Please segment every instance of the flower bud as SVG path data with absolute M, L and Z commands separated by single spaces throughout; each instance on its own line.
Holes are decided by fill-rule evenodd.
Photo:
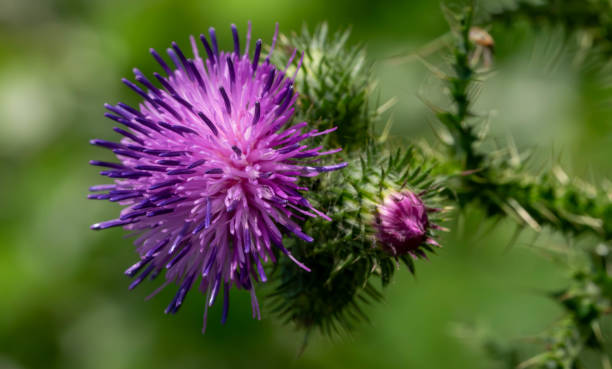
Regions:
M 429 236 L 431 228 L 436 228 L 437 226 L 431 224 L 427 213 L 439 210 L 437 209 L 427 208 L 419 196 L 410 191 L 406 190 L 401 192 L 393 192 L 388 194 L 384 199 L 382 204 L 378 206 L 376 217 L 376 237 L 383 250 L 388 252 L 395 256 L 399 256 L 408 254 L 416 258 L 421 257 L 425 257 L 425 253 L 421 248 L 422 244 L 439 245 Z

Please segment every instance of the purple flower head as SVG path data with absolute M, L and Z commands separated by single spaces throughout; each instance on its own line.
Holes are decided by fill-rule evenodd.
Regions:
M 299 177 L 310 177 L 345 167 L 346 163 L 324 166 L 313 165 L 321 156 L 336 153 L 341 149 L 322 151 L 321 147 L 309 148 L 303 140 L 329 133 L 334 130 L 302 132 L 308 123 L 290 124 L 297 95 L 293 88 L 295 74 L 288 76 L 285 72 L 295 58 L 295 52 L 284 72 L 271 64 L 268 57 L 261 58 L 262 41 L 256 41 L 253 57 L 249 57 L 251 26 L 249 22 L 245 48 L 242 53 L 236 27 L 232 25 L 234 50 L 230 52 L 219 51 L 214 29 L 210 28 L 209 37 L 199 35 L 207 57 L 200 57 L 195 38 L 190 38 L 194 58 L 187 58 L 175 42 L 166 51 L 172 62 L 168 65 L 154 49 L 150 51 L 168 76 L 153 73 L 160 85 L 156 85 L 135 68 L 135 79 L 142 87 L 124 78 L 124 83 L 144 99 L 138 109 L 125 104 L 105 105 L 109 112 L 104 115 L 122 125 L 113 129 L 123 137 L 119 143 L 95 139 L 91 143 L 113 151 L 120 163 L 91 161 L 91 164 L 108 168 L 99 174 L 115 179 L 114 184 L 91 187 L 89 198 L 110 200 L 125 206 L 118 219 L 93 224 L 93 230 L 121 226 L 139 235 L 135 242 L 141 260 L 126 270 L 126 274 L 135 278 L 129 289 L 134 288 L 148 276 L 153 278 L 165 269 L 166 280 L 160 289 L 173 281 L 181 286 L 165 313 L 175 313 L 180 308 L 187 293 L 195 284 L 206 297 L 206 311 L 215 301 L 220 290 L 224 291 L 223 323 L 227 317 L 230 287 L 249 290 L 252 298 L 253 316 L 259 318 L 260 314 L 253 283 L 267 280 L 262 263 L 276 260 L 272 248 L 277 248 L 305 270 L 309 269 L 297 261 L 282 244 L 283 230 L 310 242 L 314 239 L 304 233 L 296 222 L 307 217 L 327 217 L 313 207 L 302 194 L 307 190 L 298 183 Z M 270 52 L 274 49 L 278 33 L 277 25 Z
M 422 200 L 415 194 L 409 191 L 389 193 L 384 199 L 382 205 L 378 206 L 378 210 L 376 218 L 377 239 L 384 250 L 396 256 L 408 254 L 416 258 L 421 257 L 425 257 L 425 252 L 421 249 L 422 245 L 426 244 L 438 246 L 438 243 L 430 237 L 430 229 L 441 229 L 437 225 L 431 224 L 427 213 L 440 210 L 426 207 Z

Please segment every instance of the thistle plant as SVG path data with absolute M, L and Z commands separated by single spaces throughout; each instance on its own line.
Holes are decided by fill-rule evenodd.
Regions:
M 596 247 L 588 248 L 583 252 L 586 265 L 570 266 L 572 285 L 565 290 L 554 293 L 553 297 L 561 303 L 567 313 L 543 338 L 547 345 L 547 351 L 522 363 L 518 367 L 559 368 L 582 368 L 581 360 L 583 351 L 586 347 L 600 351 L 604 367 L 610 367 L 609 360 L 604 350 L 600 322 L 604 315 L 610 312 L 608 253 L 612 220 L 612 196 L 608 189 L 598 188 L 579 179 L 571 179 L 558 167 L 538 175 L 531 175 L 526 168 L 526 162 L 519 153 L 513 156 L 511 161 L 507 159 L 513 151 L 509 148 L 494 152 L 484 152 L 478 148 L 483 139 L 474 133 L 478 127 L 477 114 L 471 111 L 470 87 L 483 81 L 477 65 L 470 62 L 470 56 L 477 45 L 470 40 L 470 30 L 474 28 L 472 8 L 467 8 L 461 13 L 447 12 L 454 37 L 452 70 L 446 77 L 452 104 L 450 110 L 434 107 L 434 111 L 452 139 L 443 141 L 455 162 L 444 169 L 459 170 L 458 180 L 449 181 L 449 186 L 458 200 L 458 208 L 464 208 L 472 203 L 480 206 L 489 217 L 509 217 L 515 219 L 521 227 L 530 227 L 539 233 L 544 226 L 559 232 L 571 239 L 587 234 L 600 240 Z M 567 253 L 576 252 L 568 248 Z
M 94 230 L 120 226 L 139 236 L 135 242 L 140 260 L 125 272 L 134 279 L 130 288 L 165 271 L 165 285 L 176 282 L 180 288 L 165 313 L 176 313 L 194 285 L 204 294 L 207 310 L 223 288 L 223 322 L 229 309 L 229 290 L 233 287 L 250 291 L 254 318 L 261 316 L 254 289 L 265 286 L 264 310 L 307 334 L 317 330 L 327 335 L 350 332 L 369 317 L 364 306 L 384 299 L 384 290 L 401 266 L 413 273 L 441 247 L 440 232 L 447 231 L 444 222 L 474 205 L 491 218 L 515 220 L 521 229 L 557 232 L 570 240 L 587 239 L 593 246 L 580 249 L 566 247 L 581 262 L 568 265 L 569 287 L 549 293 L 566 312 L 541 338 L 547 344 L 544 353 L 524 360 L 520 367 L 579 368 L 585 348 L 597 350 L 605 358 L 600 321 L 611 311 L 610 244 L 612 237 L 612 191 L 569 176 L 559 167 L 540 173 L 530 173 L 527 157 L 510 148 L 488 149 L 483 117 L 474 108 L 478 90 L 491 67 L 494 38 L 482 22 L 508 22 L 524 16 L 535 22 L 545 19 L 561 22 L 569 29 L 590 32 L 593 41 L 602 46 L 591 51 L 608 53 L 610 14 L 598 12 L 610 3 L 593 0 L 581 8 L 578 19 L 569 17 L 577 3 L 549 1 L 537 6 L 519 2 L 516 8 L 478 18 L 471 7 L 443 9 L 451 27 L 445 66 L 431 66 L 448 91 L 448 104 L 440 106 L 428 103 L 439 123 L 437 145 L 414 139 L 398 147 L 378 134 L 390 103 L 379 104 L 374 96 L 376 84 L 364 46 L 350 44 L 350 31 L 330 33 L 326 24 L 298 33 L 275 35 L 267 49 L 259 39 L 250 53 L 251 33 L 250 24 L 243 50 L 236 27 L 232 25 L 233 51 L 220 52 L 214 30 L 199 37 L 207 56 L 200 56 L 195 38 L 190 39 L 194 57 L 188 58 L 174 42 L 168 52 L 172 67 L 155 51 L 150 51 L 167 75 L 154 74 L 159 86 L 134 69 L 136 84 L 124 79 L 124 83 L 144 99 L 137 108 L 121 103 L 107 106 L 107 117 L 128 128 L 115 128 L 122 141 L 91 140 L 92 144 L 112 150 L 119 162 L 91 161 L 93 165 L 110 168 L 99 173 L 113 179 L 115 183 L 92 187 L 90 198 L 119 202 L 124 208 L 117 219 L 93 225 Z

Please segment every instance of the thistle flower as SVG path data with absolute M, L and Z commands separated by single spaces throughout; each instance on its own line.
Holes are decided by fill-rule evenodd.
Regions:
M 411 191 L 405 190 L 401 192 L 393 192 L 388 194 L 384 199 L 382 204 L 377 208 L 376 223 L 377 232 L 376 236 L 383 249 L 395 256 L 409 254 L 415 258 L 426 257 L 425 252 L 420 248 L 424 244 L 439 246 L 437 242 L 430 236 L 430 228 L 441 228 L 429 222 L 428 212 L 439 210 L 434 208 L 427 208 L 421 199 Z
M 125 206 L 119 218 L 92 225 L 95 230 L 121 226 L 141 236 L 135 242 L 141 260 L 124 272 L 131 277 L 137 276 L 129 288 L 134 288 L 148 276 L 153 278 L 166 268 L 166 280 L 157 291 L 174 281 L 181 286 L 165 312 L 174 314 L 180 308 L 188 291 L 199 282 L 198 289 L 206 295 L 204 330 L 208 307 L 213 305 L 221 288 L 225 290 L 222 323 L 227 319 L 230 287 L 251 291 L 253 317 L 261 317 L 253 283 L 267 280 L 262 263 L 275 260 L 273 249 L 277 248 L 305 270 L 309 269 L 297 261 L 284 246 L 280 227 L 307 242 L 313 241 L 294 220 L 306 217 L 327 217 L 312 206 L 300 193 L 308 189 L 297 184 L 299 177 L 311 177 L 345 167 L 346 163 L 323 166 L 312 166 L 321 156 L 336 153 L 341 149 L 322 151 L 321 147 L 310 148 L 302 142 L 306 139 L 330 133 L 335 130 L 301 132 L 308 123 L 290 124 L 297 95 L 292 87 L 297 71 L 290 77 L 285 73 L 296 57 L 295 50 L 284 72 L 269 62 L 278 34 L 277 25 L 269 55 L 261 62 L 262 40 L 256 42 L 253 57 L 248 57 L 252 26 L 249 22 L 245 49 L 241 54 L 238 30 L 232 25 L 234 51 L 219 52 L 214 28 L 209 29 L 210 43 L 204 35 L 199 35 L 208 59 L 201 58 L 194 37 L 190 38 L 194 58 L 188 59 L 175 42 L 167 52 L 174 65 L 170 67 L 154 49 L 149 50 L 168 76 L 153 73 L 162 87 L 158 88 L 138 70 L 134 69 L 135 78 L 144 88 L 124 79 L 124 83 L 144 99 L 137 110 L 123 103 L 105 106 L 111 112 L 104 115 L 128 128 L 113 128 L 123 137 L 119 143 L 95 139 L 90 143 L 112 150 L 120 162 L 90 161 L 92 165 L 108 167 L 99 174 L 116 179 L 114 184 L 91 187 L 90 199 L 107 199 Z

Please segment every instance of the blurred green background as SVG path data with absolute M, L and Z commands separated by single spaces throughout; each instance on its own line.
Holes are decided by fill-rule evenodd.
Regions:
M 386 303 L 368 308 L 372 323 L 362 325 L 351 338 L 331 339 L 314 335 L 304 355 L 296 357 L 304 337 L 265 312 L 262 321 L 251 320 L 248 295 L 234 292 L 228 324 L 220 326 L 220 307 L 211 310 L 206 336 L 200 334 L 204 298 L 192 291 L 178 316 L 166 316 L 162 312 L 174 293 L 170 287 L 149 302 L 142 301 L 156 287 L 148 283 L 129 293 L 123 270 L 137 259 L 133 248 L 120 229 L 99 233 L 88 230 L 91 223 L 115 217 L 119 208 L 110 204 L 85 200 L 88 186 L 104 181 L 86 162 L 90 159 L 111 159 L 107 152 L 89 146 L 89 138 L 113 139 L 110 122 L 102 118 L 104 102 L 137 102 L 138 98 L 119 82 L 136 66 L 148 74 L 158 69 L 147 51 L 150 46 L 162 51 L 174 40 L 186 48 L 188 35 L 205 32 L 210 25 L 217 28 L 222 47 L 230 47 L 229 23 L 236 23 L 242 32 L 252 19 L 255 38 L 270 39 L 276 20 L 284 33 L 327 20 L 332 29 L 353 26 L 352 41 L 366 44 L 379 82 L 381 99 L 397 96 L 399 100 L 392 116 L 394 135 L 409 139 L 432 138 L 431 115 L 416 95 L 436 96 L 439 85 L 420 63 L 389 64 L 388 57 L 413 51 L 448 31 L 437 1 L 295 0 L 253 1 L 0 0 L 0 310 L 0 368 L 232 368 L 237 367 L 262 368 L 493 368 L 492 364 L 468 336 L 457 334 L 459 323 L 492 328 L 502 339 L 528 346 L 530 337 L 550 325 L 561 311 L 544 293 L 565 284 L 564 265 L 534 247 L 555 247 L 567 241 L 546 235 L 536 239 L 527 231 L 507 250 L 515 228 L 508 222 L 499 223 L 489 232 L 479 232 L 490 223 L 477 212 L 463 213 L 442 240 L 444 247 L 430 262 L 418 262 L 416 280 L 402 269 L 388 291 Z M 612 149 L 610 97 L 611 81 L 605 81 L 575 65 L 571 48 L 563 47 L 563 32 L 554 28 L 534 31 L 521 22 L 512 28 L 494 27 L 492 33 L 498 43 L 495 72 L 481 91 L 478 110 L 491 113 L 491 132 L 503 146 L 511 135 L 519 148 L 534 150 L 537 161 L 561 163 L 569 173 L 595 182 L 610 178 Z

